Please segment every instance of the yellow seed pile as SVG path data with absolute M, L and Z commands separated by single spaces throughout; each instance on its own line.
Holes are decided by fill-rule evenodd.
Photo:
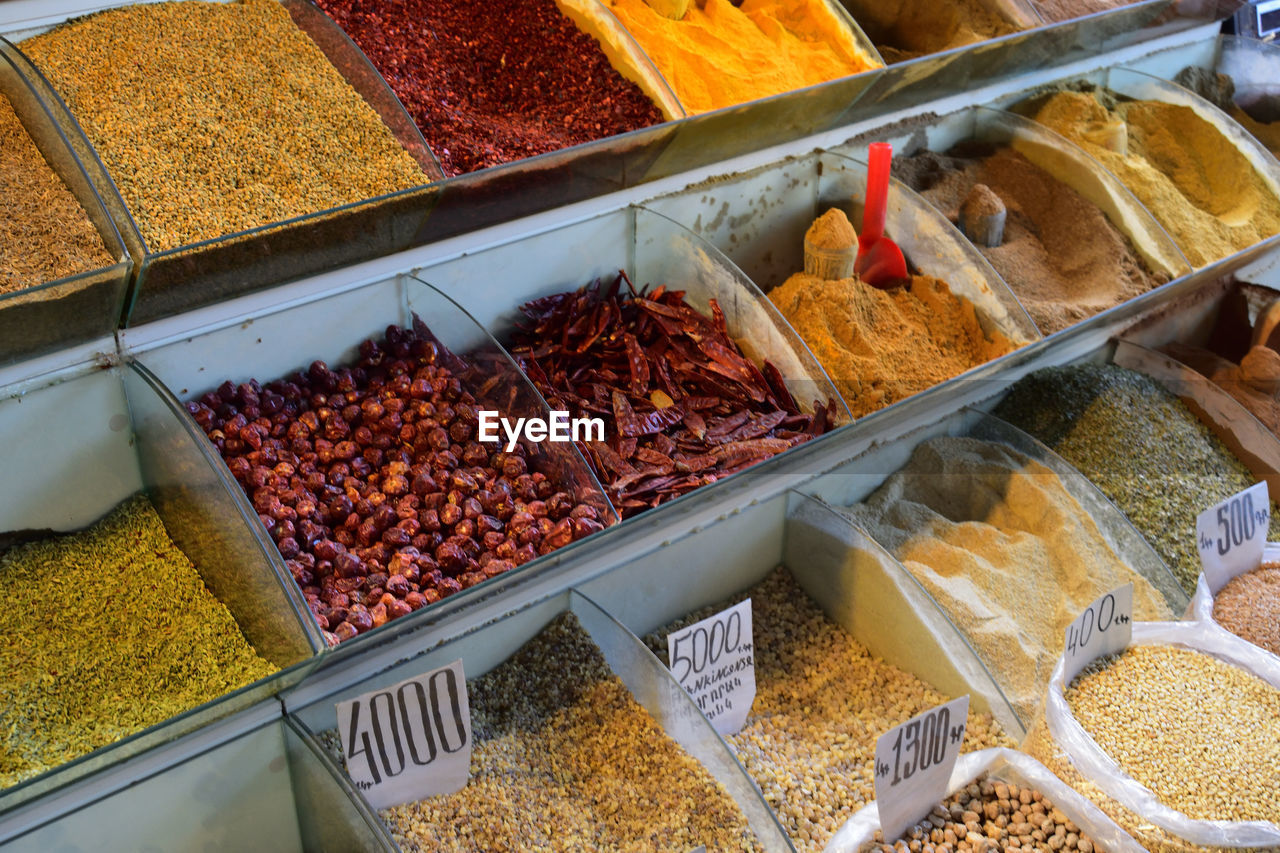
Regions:
M 1255 820 L 1280 823 L 1280 691 L 1246 671 L 1196 651 L 1168 646 L 1138 645 L 1088 666 L 1063 694 L 1077 721 L 1125 773 L 1154 792 L 1161 802 L 1193 819 L 1238 821 Z
M 610 669 L 596 646 L 571 614 L 564 614 L 501 666 L 468 683 L 474 741 L 469 783 L 462 791 L 381 811 L 403 851 L 689 850 L 704 844 L 709 851 L 751 851 L 759 846 L 736 804 L 705 768 L 671 740 Z
M 191 1 L 127 6 L 80 18 L 20 44 L 64 98 L 115 180 L 151 251 L 162 251 L 427 183 L 428 178 L 376 114 L 274 0 L 242 0 L 229 4 Z
M 757 694 L 743 730 L 725 739 L 762 790 L 798 850 L 821 850 L 843 823 L 865 803 L 874 799 L 874 752 L 876 739 L 890 728 L 949 699 L 915 677 L 870 655 L 864 646 L 830 620 L 784 568 L 778 568 L 758 585 L 726 601 L 695 612 L 645 637 L 646 643 L 666 662 L 666 634 L 749 597 L 752 601 Z M 990 715 L 970 712 L 963 751 L 1014 744 Z

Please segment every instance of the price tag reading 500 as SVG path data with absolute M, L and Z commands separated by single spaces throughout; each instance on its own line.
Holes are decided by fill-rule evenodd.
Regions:
M 949 778 L 962 745 L 966 728 L 969 699 L 967 695 L 930 710 L 892 729 L 877 740 L 875 756 L 875 789 L 881 828 L 885 839 L 897 838 L 908 828 L 927 815 L 934 805 L 945 797 Z
M 444 667 L 337 705 L 338 726 L 349 775 L 375 808 L 384 808 L 462 789 L 468 779 L 472 742 L 469 706 L 461 659 Z
M 722 735 L 736 733 L 744 724 L 756 692 L 750 598 L 715 615 L 668 635 L 668 651 L 672 674 Z
M 1200 514 L 1197 520 L 1197 544 L 1207 582 L 1211 592 L 1215 594 L 1228 582 L 1237 575 L 1256 568 L 1261 561 L 1270 522 L 1270 504 L 1267 483 L 1262 481 Z

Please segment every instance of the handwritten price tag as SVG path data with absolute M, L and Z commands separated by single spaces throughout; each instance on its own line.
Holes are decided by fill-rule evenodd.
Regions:
M 338 725 L 349 775 L 375 808 L 385 808 L 459 790 L 467 783 L 472 745 L 469 706 L 461 659 L 446 666 L 336 705 Z
M 947 784 L 964 739 L 969 701 L 967 695 L 930 710 L 892 729 L 877 740 L 875 755 L 875 792 L 883 838 L 890 843 L 927 815 L 947 795 Z
M 1207 582 L 1211 592 L 1215 594 L 1233 578 L 1242 573 L 1257 568 L 1261 561 L 1270 521 L 1270 504 L 1267 483 L 1262 481 L 1200 514 L 1197 520 L 1197 544 Z
M 668 635 L 670 668 L 676 679 L 689 694 L 721 735 L 736 733 L 744 724 L 756 692 L 754 665 L 751 600 L 747 600 L 708 618 Z
M 1069 685 L 1082 669 L 1098 657 L 1118 652 L 1128 647 L 1132 633 L 1132 611 L 1133 585 L 1130 583 L 1100 597 L 1088 606 L 1066 629 L 1064 649 L 1064 684 Z

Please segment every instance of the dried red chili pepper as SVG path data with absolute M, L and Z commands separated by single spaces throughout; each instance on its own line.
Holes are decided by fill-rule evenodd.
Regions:
M 552 406 L 578 416 L 601 416 L 606 422 L 605 440 L 579 444 L 621 515 L 628 517 L 742 469 L 825 432 L 831 425 L 835 401 L 815 401 L 813 414 L 802 412 L 773 364 L 754 365 L 730 338 L 722 309 L 712 299 L 710 316 L 702 315 L 685 302 L 683 292 L 660 286 L 647 293 L 637 293 L 623 273 L 607 285 L 599 279 L 583 289 L 540 298 L 521 306 L 524 319 L 513 335 L 511 352 Z

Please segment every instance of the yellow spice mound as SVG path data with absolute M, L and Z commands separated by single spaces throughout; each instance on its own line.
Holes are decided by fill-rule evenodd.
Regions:
M 682 20 L 668 19 L 649 7 L 644 0 L 606 0 L 609 8 L 645 50 L 689 113 L 702 113 L 855 74 L 880 65 L 857 46 L 850 31 L 823 0 L 745 0 L 739 8 L 724 0 L 708 0 L 703 8 L 692 5 Z
M 972 302 L 952 293 L 946 282 L 927 276 L 913 276 L 909 287 L 887 291 L 868 286 L 856 277 L 829 281 L 799 272 L 768 294 L 820 361 L 857 418 L 933 386 L 1017 348 L 1017 344 L 996 330 L 989 336 L 980 325 Z

